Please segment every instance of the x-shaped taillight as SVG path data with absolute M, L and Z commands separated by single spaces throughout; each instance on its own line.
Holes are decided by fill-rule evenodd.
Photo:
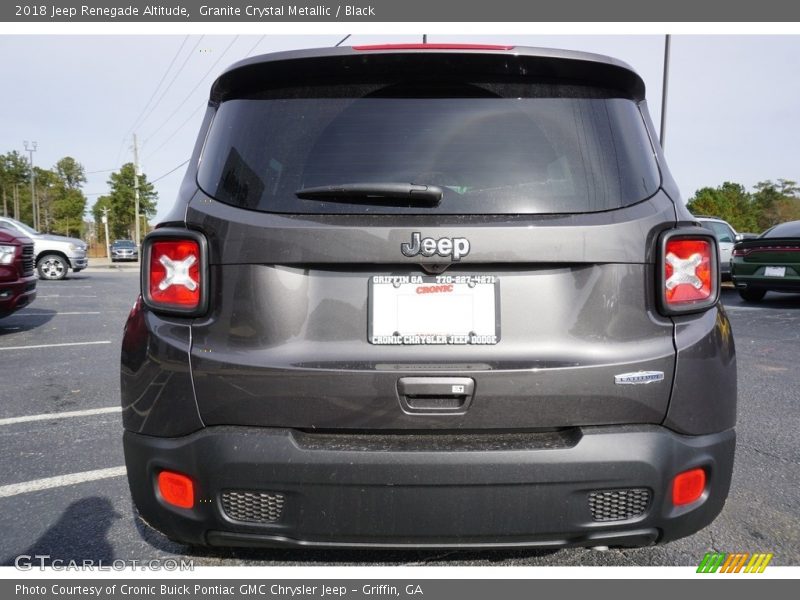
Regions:
M 204 240 L 192 231 L 185 236 L 169 235 L 157 231 L 145 241 L 145 253 L 146 259 L 143 271 L 143 282 L 146 287 L 145 301 L 151 307 L 165 311 L 183 314 L 193 314 L 202 309 L 205 301 L 203 267 Z
M 686 284 L 691 285 L 698 290 L 703 286 L 703 282 L 697 275 L 697 267 L 702 263 L 703 257 L 698 253 L 694 253 L 688 258 L 684 259 L 680 258 L 673 253 L 669 253 L 665 258 L 666 262 L 672 267 L 672 275 L 666 280 L 665 284 L 666 290 L 671 290 L 679 285 Z
M 181 285 L 190 291 L 195 291 L 199 284 L 191 277 L 190 270 L 191 266 L 197 262 L 197 256 L 190 255 L 181 260 L 175 260 L 165 255 L 161 255 L 158 260 L 166 268 L 166 274 L 158 286 L 159 290 L 163 291 L 173 285 Z

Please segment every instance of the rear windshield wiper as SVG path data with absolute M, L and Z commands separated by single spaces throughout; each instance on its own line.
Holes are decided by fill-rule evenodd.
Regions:
M 440 186 L 405 183 L 347 183 L 334 185 L 303 188 L 294 192 L 298 198 L 316 200 L 327 200 L 337 202 L 347 202 L 360 203 L 374 201 L 382 202 L 388 200 L 397 200 L 415 204 L 435 205 L 442 199 L 443 191 Z

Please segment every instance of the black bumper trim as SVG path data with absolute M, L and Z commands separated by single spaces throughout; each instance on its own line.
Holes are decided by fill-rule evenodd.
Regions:
M 549 547 L 612 545 L 645 545 L 690 535 L 710 523 L 722 510 L 730 483 L 735 442 L 734 429 L 703 436 L 681 436 L 661 426 L 583 427 L 577 443 L 565 447 L 458 450 L 399 450 L 391 445 L 385 450 L 347 448 L 336 442 L 327 448 L 323 438 L 312 449 L 297 443 L 298 431 L 283 429 L 237 427 L 210 427 L 180 438 L 158 438 L 125 431 L 124 444 L 129 481 L 134 501 L 144 520 L 174 540 L 195 544 L 295 547 L 442 548 Z M 592 491 L 641 488 L 652 490 L 652 501 L 644 514 L 624 521 L 593 522 L 588 497 Z M 226 515 L 220 500 L 223 490 L 278 493 L 286 499 L 279 520 L 267 523 L 237 522 Z M 161 469 L 177 470 L 194 478 L 197 502 L 191 510 L 166 506 L 158 497 L 154 480 Z M 697 503 L 683 507 L 671 506 L 671 480 L 678 472 L 697 467 L 706 468 L 709 489 Z
M 600 546 L 618 546 L 635 547 L 651 545 L 657 542 L 660 533 L 655 529 L 644 529 L 619 532 L 607 532 L 582 536 L 541 539 L 506 540 L 498 542 L 415 543 L 334 542 L 328 541 L 302 540 L 281 536 L 211 531 L 207 534 L 208 544 L 212 546 L 266 547 L 303 549 L 406 549 L 410 550 L 429 549 L 500 549 L 523 548 L 550 548 Z

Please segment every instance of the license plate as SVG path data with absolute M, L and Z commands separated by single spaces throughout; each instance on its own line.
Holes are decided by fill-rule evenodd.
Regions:
M 498 343 L 500 335 L 499 316 L 499 281 L 495 276 L 477 275 L 430 276 L 410 275 L 383 275 L 372 277 L 369 282 L 369 324 L 368 339 L 371 344 L 380 345 L 490 345 Z
M 785 277 L 786 267 L 784 266 L 779 267 L 775 266 L 767 266 L 765 268 L 764 275 L 767 277 Z

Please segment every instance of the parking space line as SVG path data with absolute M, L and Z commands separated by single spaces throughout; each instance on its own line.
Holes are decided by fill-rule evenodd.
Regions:
M 96 295 L 64 295 L 57 294 L 53 295 L 37 295 L 37 298 L 41 299 L 50 298 L 96 298 Z
M 66 418 L 78 417 L 119 412 L 121 412 L 121 406 L 107 407 L 93 409 L 89 409 L 77 411 L 72 411 L 13 417 L 0 419 L 0 426 L 28 422 Z
M 85 342 L 63 343 L 22 346 L 0 347 L 0 351 L 17 350 L 47 348 L 92 345 L 99 345 L 110 344 L 110 341 L 94 341 L 90 342 Z
M 69 474 L 29 481 L 10 485 L 0 486 L 0 498 L 15 496 L 20 494 L 67 486 L 92 481 L 122 476 L 126 474 L 126 469 L 124 465 L 118 467 L 108 468 Z
M 27 313 L 19 312 L 12 315 L 15 317 L 50 317 L 68 315 L 97 315 L 102 314 L 98 311 L 92 312 L 61 312 L 59 311 L 54 314 L 42 313 Z

